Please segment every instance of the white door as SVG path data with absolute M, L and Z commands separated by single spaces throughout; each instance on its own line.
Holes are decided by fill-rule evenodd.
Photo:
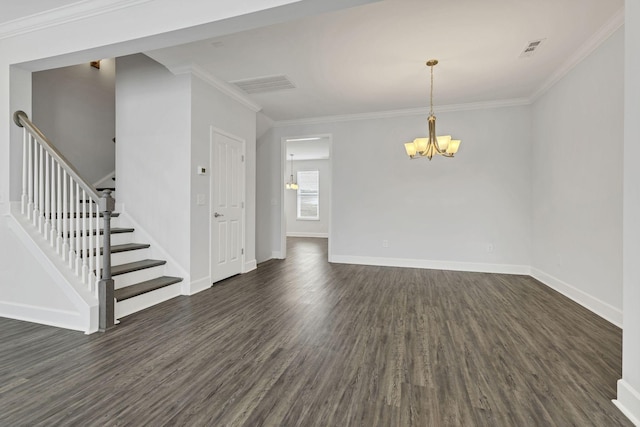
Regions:
M 237 274 L 241 273 L 243 260 L 243 242 L 244 236 L 243 211 L 244 206 L 243 197 L 244 182 L 243 162 L 244 158 L 243 149 L 243 142 L 220 133 L 212 129 L 211 138 L 210 162 L 211 168 L 210 223 L 211 237 L 211 274 L 212 282 L 216 282 Z

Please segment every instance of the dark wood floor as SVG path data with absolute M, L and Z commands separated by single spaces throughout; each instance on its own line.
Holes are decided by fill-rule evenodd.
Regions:
M 621 330 L 529 277 L 327 264 L 325 239 L 297 239 L 289 240 L 289 259 L 265 262 L 256 271 L 227 280 L 193 297 L 181 297 L 128 317 L 111 333 L 90 335 L 0 318 L 0 425 L 157 426 L 165 425 L 244 426 L 632 426 L 611 403 L 621 371 Z

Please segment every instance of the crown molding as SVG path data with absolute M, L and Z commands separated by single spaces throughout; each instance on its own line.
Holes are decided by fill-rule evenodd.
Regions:
M 190 64 L 171 67 L 167 67 L 169 71 L 176 75 L 185 74 L 190 74 L 199 78 L 217 89 L 221 92 L 240 103 L 252 111 L 257 113 L 262 110 L 262 106 L 261 106 L 250 99 L 246 94 L 230 84 L 216 77 L 207 71 L 195 64 Z
M 624 7 L 622 7 L 591 37 L 570 56 L 530 97 L 531 102 L 535 101 L 543 95 L 558 82 L 576 66 L 592 53 L 616 31 L 624 24 Z
M 377 119 L 424 115 L 429 115 L 429 108 L 425 107 L 384 111 L 377 112 L 324 116 L 312 118 L 308 118 L 274 121 L 274 127 L 283 127 L 297 125 L 305 125 L 340 122 Z M 439 112 L 450 112 L 509 107 L 518 106 L 522 106 L 531 104 L 531 100 L 527 98 L 513 98 L 515 99 L 499 100 L 495 101 L 445 105 L 434 107 Z
M 52 9 L 10 21 L 0 24 L 0 40 L 35 31 L 107 13 L 152 1 L 153 0 L 122 0 L 118 1 L 108 0 L 84 0 L 72 4 Z

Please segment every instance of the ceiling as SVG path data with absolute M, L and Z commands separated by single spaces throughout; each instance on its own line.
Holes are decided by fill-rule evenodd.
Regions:
M 262 107 L 265 114 L 275 121 L 428 107 L 429 71 L 425 64 L 427 59 L 436 58 L 441 62 L 434 69 L 434 102 L 436 106 L 529 98 L 604 26 L 621 13 L 624 0 L 385 0 L 380 2 L 146 53 L 169 68 L 193 65 L 226 82 L 266 76 L 285 75 L 297 88 L 249 95 L 250 99 Z M 530 41 L 545 39 L 533 57 L 519 58 Z

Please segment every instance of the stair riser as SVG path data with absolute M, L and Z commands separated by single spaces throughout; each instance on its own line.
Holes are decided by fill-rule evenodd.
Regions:
M 114 245 L 129 243 L 133 242 L 133 233 L 117 233 L 115 234 L 111 234 L 111 244 Z M 100 236 L 100 245 L 103 245 L 103 236 Z
M 141 249 L 117 253 L 113 253 L 111 256 L 112 265 L 116 265 L 128 263 L 150 258 L 151 256 L 151 252 L 149 248 Z
M 153 267 L 124 274 L 113 277 L 115 284 L 115 290 L 123 287 L 132 285 L 143 281 L 150 280 L 157 277 L 164 275 L 165 265 L 161 265 L 159 266 Z
M 175 297 L 181 295 L 181 281 L 172 285 L 168 286 L 131 298 L 122 301 L 116 302 L 115 309 L 115 316 L 117 320 L 128 315 L 160 303 Z

